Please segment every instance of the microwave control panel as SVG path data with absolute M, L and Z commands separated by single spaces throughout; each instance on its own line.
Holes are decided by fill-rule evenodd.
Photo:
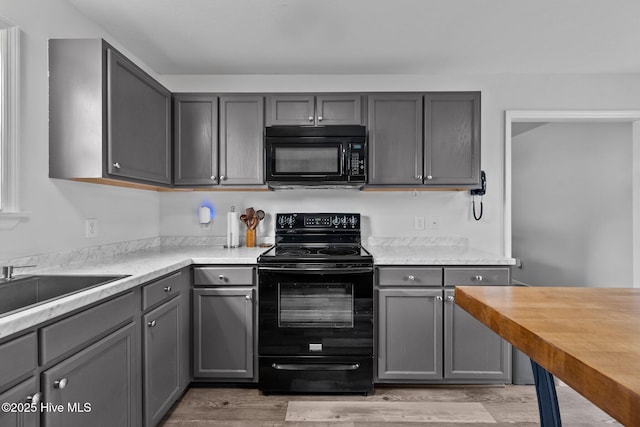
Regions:
M 366 147 L 364 143 L 349 143 L 349 156 L 348 160 L 349 170 L 348 175 L 352 177 L 363 176 L 365 175 L 366 165 L 365 159 L 366 157 L 365 151 Z

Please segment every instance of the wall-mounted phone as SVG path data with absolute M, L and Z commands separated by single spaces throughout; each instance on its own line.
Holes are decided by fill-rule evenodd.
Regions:
M 486 175 L 484 171 L 481 171 L 480 176 L 481 183 L 481 187 L 477 189 L 470 190 L 470 193 L 473 199 L 472 200 L 473 215 L 475 220 L 478 221 L 482 218 L 483 212 L 483 205 L 482 196 L 484 196 L 486 192 Z M 479 214 L 476 213 L 475 196 L 481 196 L 480 205 L 480 210 Z

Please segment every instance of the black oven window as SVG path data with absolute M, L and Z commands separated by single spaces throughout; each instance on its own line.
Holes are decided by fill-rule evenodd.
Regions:
M 337 328 L 341 327 L 348 328 L 353 327 L 354 310 L 353 299 L 353 283 L 303 283 L 279 283 L 279 302 L 278 306 L 279 327 L 296 327 Z
M 275 150 L 275 169 L 276 173 L 330 173 L 335 174 L 339 172 L 339 147 L 298 147 L 293 148 L 283 147 L 277 147 Z

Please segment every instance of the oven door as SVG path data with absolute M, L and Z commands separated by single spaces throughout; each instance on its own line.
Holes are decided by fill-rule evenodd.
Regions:
M 307 138 L 301 139 L 297 142 L 292 142 L 291 138 L 283 139 L 273 138 L 266 139 L 266 182 L 288 183 L 323 182 L 339 182 L 348 180 L 345 161 L 346 153 L 344 143 L 340 138 Z
M 373 355 L 373 274 L 371 268 L 352 268 L 331 270 L 313 269 L 280 269 L 274 268 L 259 268 L 259 356 L 276 355 L 299 356 L 359 355 Z

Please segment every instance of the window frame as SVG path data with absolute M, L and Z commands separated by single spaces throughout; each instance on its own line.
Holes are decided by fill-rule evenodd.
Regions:
M 19 160 L 19 117 L 20 107 L 19 102 L 20 80 L 20 32 L 19 28 L 0 18 L 0 53 L 1 57 L 0 62 L 0 149 L 0 216 L 6 217 L 19 212 L 19 176 L 18 172 Z

